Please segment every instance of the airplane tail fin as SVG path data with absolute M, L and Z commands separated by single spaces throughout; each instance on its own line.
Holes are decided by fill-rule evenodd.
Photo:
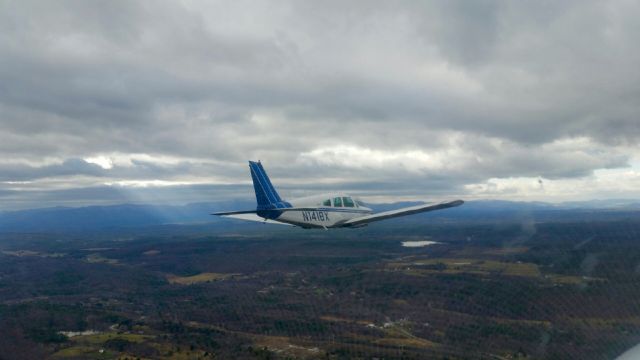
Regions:
M 257 210 L 263 210 L 292 207 L 290 203 L 284 202 L 275 189 L 260 162 L 249 161 L 249 164 L 257 202 Z

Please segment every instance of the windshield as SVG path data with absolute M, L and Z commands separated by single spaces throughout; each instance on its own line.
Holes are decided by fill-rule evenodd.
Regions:
M 342 207 L 342 199 L 339 197 L 335 197 L 333 200 L 334 207 Z
M 345 207 L 354 207 L 355 205 L 351 198 L 349 197 L 343 197 L 343 203 Z

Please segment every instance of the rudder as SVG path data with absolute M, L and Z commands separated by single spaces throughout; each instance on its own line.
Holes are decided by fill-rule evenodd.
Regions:
M 257 202 L 257 209 L 268 209 L 285 208 L 292 206 L 288 203 L 284 202 L 275 189 L 260 162 L 249 161 L 249 164 Z

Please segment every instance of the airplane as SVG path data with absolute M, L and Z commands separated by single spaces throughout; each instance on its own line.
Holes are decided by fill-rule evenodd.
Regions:
M 253 210 L 218 212 L 211 214 L 219 216 L 268 223 L 298 226 L 307 229 L 356 228 L 365 226 L 372 222 L 403 216 L 455 207 L 463 204 L 463 200 L 458 200 L 433 204 L 425 204 L 388 211 L 375 213 L 361 202 L 346 194 L 338 193 L 313 196 L 286 201 L 281 198 L 272 184 L 260 161 L 248 161 L 258 207 Z

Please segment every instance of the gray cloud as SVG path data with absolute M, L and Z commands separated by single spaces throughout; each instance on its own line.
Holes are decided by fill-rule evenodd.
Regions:
M 101 176 L 104 171 L 100 166 L 88 163 L 81 159 L 68 159 L 62 163 L 53 165 L 49 165 L 38 167 L 21 164 L 7 164 L 0 167 L 0 181 L 27 181 L 45 177 L 54 177 L 74 175 Z
M 246 159 L 262 159 L 286 188 L 314 189 L 310 182 L 326 179 L 318 188 L 389 194 L 402 185 L 402 195 L 423 194 L 425 186 L 441 195 L 465 196 L 465 185 L 482 183 L 494 178 L 540 177 L 553 180 L 591 177 L 601 169 L 631 169 L 638 156 L 640 76 L 636 69 L 640 56 L 635 39 L 639 29 L 640 5 L 632 2 L 564 1 L 519 2 L 487 1 L 367 2 L 295 1 L 272 4 L 249 2 L 146 2 L 113 1 L 101 3 L 78 1 L 55 2 L 8 1 L 0 4 L 0 150 L 0 190 L 37 205 L 36 191 L 55 191 L 61 202 L 75 189 L 116 183 L 156 180 L 179 183 L 246 183 Z M 128 164 L 115 162 L 108 170 L 86 160 L 95 157 L 120 157 L 133 154 Z

